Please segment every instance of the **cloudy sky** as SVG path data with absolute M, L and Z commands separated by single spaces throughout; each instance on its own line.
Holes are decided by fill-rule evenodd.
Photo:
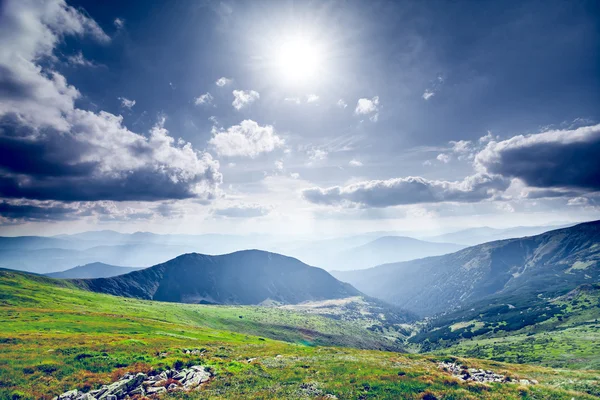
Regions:
M 600 219 L 600 4 L 596 1 L 227 1 L 129 2 L 3 0 L 0 12 L 0 234 L 46 234 L 98 229 L 194 233 L 205 232 L 307 234 L 339 234 L 379 230 L 444 230 L 484 225 L 502 227 Z

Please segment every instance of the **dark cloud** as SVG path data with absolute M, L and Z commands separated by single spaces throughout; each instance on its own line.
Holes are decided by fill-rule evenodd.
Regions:
M 539 188 L 560 188 L 577 189 L 587 191 L 600 191 L 600 125 L 579 128 L 574 130 L 562 130 L 550 131 L 526 136 L 520 135 L 504 141 L 496 142 L 490 142 L 476 157 L 475 164 L 489 173 L 502 175 L 509 178 L 518 178 L 529 186 Z
M 475 202 L 491 198 L 497 193 L 506 189 L 510 185 L 508 181 L 499 176 L 492 176 L 484 174 L 478 174 L 468 177 L 459 182 L 429 180 L 419 177 L 395 178 L 397 179 L 365 181 L 344 186 L 336 186 L 328 188 L 310 188 L 303 191 L 303 197 L 310 202 L 318 204 L 375 207 L 384 207 L 423 203 L 456 202 Z
M 115 203 L 110 201 L 76 202 L 66 203 L 54 201 L 8 200 L 0 201 L 0 225 L 13 225 L 28 222 L 50 222 L 75 220 L 89 217 L 102 222 L 117 222 L 153 219 L 161 214 L 157 207 L 149 207 L 133 208 Z
M 76 88 L 68 84 L 64 76 L 51 69 L 51 65 L 41 64 L 39 60 L 53 58 L 56 45 L 66 35 L 88 35 L 103 43 L 110 39 L 95 22 L 78 10 L 59 0 L 50 0 L 46 3 L 21 2 L 13 0 L 6 3 L 0 16 L 0 143 L 0 199 L 56 200 L 69 202 L 106 200 L 123 201 L 135 200 L 146 201 L 193 198 L 213 199 L 222 179 L 218 163 L 208 153 L 195 151 L 189 143 L 175 140 L 164 127 L 163 118 L 145 135 L 133 132 L 123 125 L 123 117 L 103 111 L 97 113 L 80 109 L 75 106 L 75 101 L 80 95 Z

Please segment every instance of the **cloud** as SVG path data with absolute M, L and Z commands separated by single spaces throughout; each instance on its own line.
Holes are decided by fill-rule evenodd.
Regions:
M 357 167 L 363 166 L 363 163 L 355 159 L 352 159 L 349 163 L 350 166 Z
M 121 102 L 121 107 L 126 108 L 131 110 L 134 105 L 135 107 L 136 102 L 135 100 L 131 100 L 124 97 L 118 97 L 118 98 Z
M 379 208 L 402 205 L 425 203 L 454 202 L 476 202 L 491 198 L 499 192 L 505 190 L 510 183 L 501 177 L 482 174 L 477 174 L 456 182 L 433 180 L 417 177 L 398 178 L 386 180 L 374 180 L 355 183 L 345 186 L 336 186 L 323 189 L 318 187 L 306 189 L 302 192 L 303 197 L 310 202 L 317 204 L 328 205 L 357 206 Z
M 362 98 L 358 100 L 357 105 L 355 109 L 355 115 L 369 115 L 369 119 L 373 122 L 377 122 L 379 114 L 379 98 L 380 97 L 376 96 L 371 99 L 366 98 Z
M 379 98 L 380 97 L 376 96 L 371 99 L 365 98 L 360 98 L 357 103 L 355 110 L 355 114 L 360 115 L 364 115 L 373 113 L 378 111 L 379 102 Z
M 326 159 L 329 153 L 325 150 L 316 148 L 312 148 L 307 151 L 307 153 L 309 158 L 311 162 L 313 161 L 317 161 Z
M 300 178 L 300 174 L 298 173 L 290 173 L 290 177 L 294 179 L 298 179 Z
M 497 142 L 492 140 L 475 156 L 475 166 L 481 171 L 485 171 L 492 174 L 499 174 L 509 178 L 518 178 L 529 186 L 540 188 L 556 188 L 575 189 L 587 191 L 600 191 L 600 129 L 600 124 L 569 130 L 553 130 L 535 134 L 515 136 L 507 140 Z
M 284 169 L 284 165 L 283 160 L 276 160 L 274 164 L 275 168 L 279 171 L 282 171 Z
M 246 90 L 248 91 L 240 90 L 233 90 L 234 102 L 233 100 L 232 105 L 236 110 L 240 110 L 245 107 L 253 103 L 260 98 L 260 94 L 253 90 Z
M 433 97 L 440 89 L 443 84 L 445 81 L 444 77 L 442 75 L 438 75 L 435 80 L 432 81 L 429 88 L 425 89 L 424 93 L 422 94 L 422 98 L 426 101 Z
M 74 55 L 68 56 L 67 58 L 67 62 L 71 65 L 75 66 L 92 67 L 98 67 L 99 65 L 89 60 L 84 57 L 82 52 L 80 51 Z
M 258 205 L 257 203 L 252 205 L 244 205 L 218 209 L 213 210 L 213 215 L 224 217 L 233 218 L 252 218 L 259 217 L 267 215 L 271 211 L 270 208 Z
M 54 57 L 53 49 L 65 35 L 88 35 L 101 42 L 110 40 L 97 24 L 79 11 L 58 0 L 41 3 L 37 2 L 9 1 L 5 4 L 0 19 L 0 130 L 0 197 L 14 199 L 81 201 L 116 200 L 156 200 L 198 197 L 208 199 L 214 196 L 222 179 L 218 163 L 208 153 L 196 152 L 189 143 L 175 141 L 164 127 L 164 119 L 155 125 L 146 136 L 134 132 L 123 126 L 123 118 L 104 111 L 92 112 L 75 107 L 75 100 L 81 95 L 76 88 L 68 84 L 64 76 L 51 69 L 52 63 L 37 64 L 41 60 Z M 125 106 L 134 105 L 133 100 L 123 99 Z
M 317 102 L 319 100 L 319 96 L 315 94 L 308 94 L 306 97 L 306 102 L 309 103 Z
M 123 206 L 111 201 L 77 202 L 68 202 L 24 200 L 15 200 L 7 201 L 0 201 L 0 225 L 15 225 L 30 222 L 50 222 L 71 221 L 84 218 L 90 218 L 100 221 L 118 221 L 116 222 L 139 220 L 146 220 L 161 216 L 167 216 L 174 217 L 179 215 L 172 211 L 166 215 L 168 205 L 162 204 L 155 207 L 145 205 L 141 208 Z
M 116 17 L 113 22 L 116 28 L 121 29 L 123 28 L 125 23 L 124 19 L 120 18 Z
M 348 105 L 343 99 L 339 99 L 336 104 L 338 107 L 343 109 L 347 108 Z
M 223 87 L 232 83 L 233 80 L 229 78 L 224 77 L 220 77 L 215 83 L 217 86 L 222 87 Z
M 219 130 L 213 127 L 213 136 L 210 140 L 209 143 L 219 155 L 231 157 L 249 157 L 253 158 L 263 153 L 268 153 L 284 145 L 284 140 L 279 137 L 271 125 L 260 126 L 258 123 L 252 120 L 244 120 L 238 125 L 231 126 L 226 130 Z
M 213 96 L 208 92 L 206 93 L 201 95 L 195 99 L 195 105 L 211 105 L 213 100 Z
M 451 159 L 451 158 L 449 155 L 445 154 L 437 154 L 439 155 L 435 158 L 439 161 L 443 163 L 449 163 Z
M 426 89 L 422 96 L 422 97 L 424 100 L 428 100 L 436 94 L 432 91 L 428 89 Z
M 298 97 L 287 97 L 289 98 L 285 98 L 284 101 L 290 103 L 299 104 L 301 103 L 301 99 Z

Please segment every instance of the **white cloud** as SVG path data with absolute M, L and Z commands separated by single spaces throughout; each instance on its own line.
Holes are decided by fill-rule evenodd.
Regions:
M 326 159 L 328 155 L 328 152 L 324 150 L 316 148 L 312 148 L 307 151 L 307 153 L 311 162 L 313 161 L 317 161 Z
M 379 98 L 380 97 L 376 96 L 371 99 L 365 98 L 360 98 L 357 103 L 355 110 L 356 115 L 361 115 L 370 114 L 378 111 L 379 102 Z
M 426 89 L 422 96 L 422 97 L 424 100 L 428 100 L 435 95 L 435 92 L 431 91 L 430 89 Z
M 348 104 L 342 99 L 339 99 L 336 104 L 337 104 L 338 107 L 343 109 L 347 108 Z
M 118 98 L 121 102 L 121 107 L 126 108 L 131 110 L 136 103 L 136 101 L 135 100 L 131 100 L 124 97 L 118 97 Z
M 98 64 L 95 63 L 89 60 L 84 57 L 82 52 L 80 51 L 74 55 L 68 56 L 67 59 L 68 63 L 75 66 L 94 67 L 98 67 Z
M 317 102 L 319 100 L 319 96 L 315 94 L 308 94 L 306 97 L 306 102 L 309 103 Z
M 300 178 L 300 174 L 298 173 L 290 173 L 290 177 L 294 179 L 298 179 Z
M 233 92 L 234 100 L 231 105 L 237 110 L 240 110 L 245 107 L 253 103 L 260 98 L 260 94 L 253 90 L 234 90 Z
M 208 92 L 206 93 L 201 95 L 195 99 L 195 105 L 211 105 L 213 101 L 213 96 Z
M 231 126 L 226 130 L 218 130 L 213 127 L 213 136 L 210 140 L 209 143 L 219 155 L 232 157 L 236 156 L 241 157 L 249 157 L 253 158 L 263 153 L 268 153 L 284 145 L 284 140 L 278 137 L 272 125 L 260 126 L 257 122 L 250 120 L 244 120 L 238 125 Z
M 435 158 L 439 161 L 443 163 L 449 163 L 451 159 L 451 158 L 449 155 L 441 153 L 442 154 L 437 154 L 439 155 Z
M 289 98 L 285 98 L 284 101 L 290 103 L 299 104 L 301 103 L 301 99 L 298 97 L 287 97 Z
M 372 122 L 377 122 L 378 120 L 380 103 L 379 105 L 379 98 L 380 97 L 376 96 L 371 99 L 366 98 L 362 98 L 358 100 L 357 105 L 355 109 L 355 115 L 370 115 L 369 118 Z
M 276 160 L 274 164 L 275 168 L 279 171 L 282 171 L 284 169 L 284 165 L 283 160 Z
M 231 84 L 233 80 L 229 78 L 224 77 L 220 77 L 215 83 L 217 86 L 222 87 Z
M 124 19 L 120 18 L 116 17 L 118 18 L 115 18 L 113 24 L 114 22 L 115 27 L 117 27 L 119 29 L 123 28 L 125 23 Z
M 349 163 L 350 166 L 358 167 L 363 166 L 363 163 L 355 159 L 352 159 Z

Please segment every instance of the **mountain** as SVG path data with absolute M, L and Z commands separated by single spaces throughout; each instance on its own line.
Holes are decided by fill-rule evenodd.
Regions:
M 255 250 L 247 250 L 219 256 L 211 256 L 194 253 L 182 255 L 169 261 L 146 269 L 115 277 L 80 280 L 73 281 L 79 286 L 92 291 L 122 296 L 171 302 L 229 304 L 271 304 L 275 303 L 294 304 L 306 301 L 345 298 L 362 294 L 350 285 L 339 281 L 322 269 L 308 266 L 296 259 L 273 253 Z
M 408 237 L 398 236 L 385 236 L 376 239 L 366 244 L 346 250 L 338 254 L 324 266 L 337 270 L 344 270 L 363 269 L 386 263 L 411 260 L 426 257 L 451 253 L 465 248 L 466 246 L 449 243 L 433 243 Z
M 141 268 L 124 267 L 111 265 L 99 262 L 92 263 L 75 267 L 64 271 L 45 274 L 46 276 L 54 278 L 71 279 L 82 279 L 105 278 L 126 274 L 140 269 Z
M 563 294 L 579 285 L 600 279 L 600 221 L 594 221 L 529 237 L 491 242 L 467 248 L 451 254 L 398 263 L 388 264 L 365 270 L 332 273 L 339 279 L 350 283 L 365 293 L 405 308 L 423 316 L 444 312 L 482 300 L 489 296 L 510 294 L 524 297 L 534 297 L 541 293 L 547 296 Z
M 0 251 L 7 250 L 31 250 L 51 248 L 59 248 L 68 249 L 77 248 L 77 245 L 71 241 L 64 239 L 39 236 L 20 236 L 18 237 L 0 237 Z
M 445 242 L 458 243 L 466 245 L 475 245 L 493 241 L 521 237 L 537 235 L 553 230 L 572 226 L 575 224 L 566 224 L 562 225 L 535 226 L 529 227 L 515 227 L 503 229 L 487 227 L 470 228 L 445 234 L 429 237 L 423 239 L 433 242 Z

